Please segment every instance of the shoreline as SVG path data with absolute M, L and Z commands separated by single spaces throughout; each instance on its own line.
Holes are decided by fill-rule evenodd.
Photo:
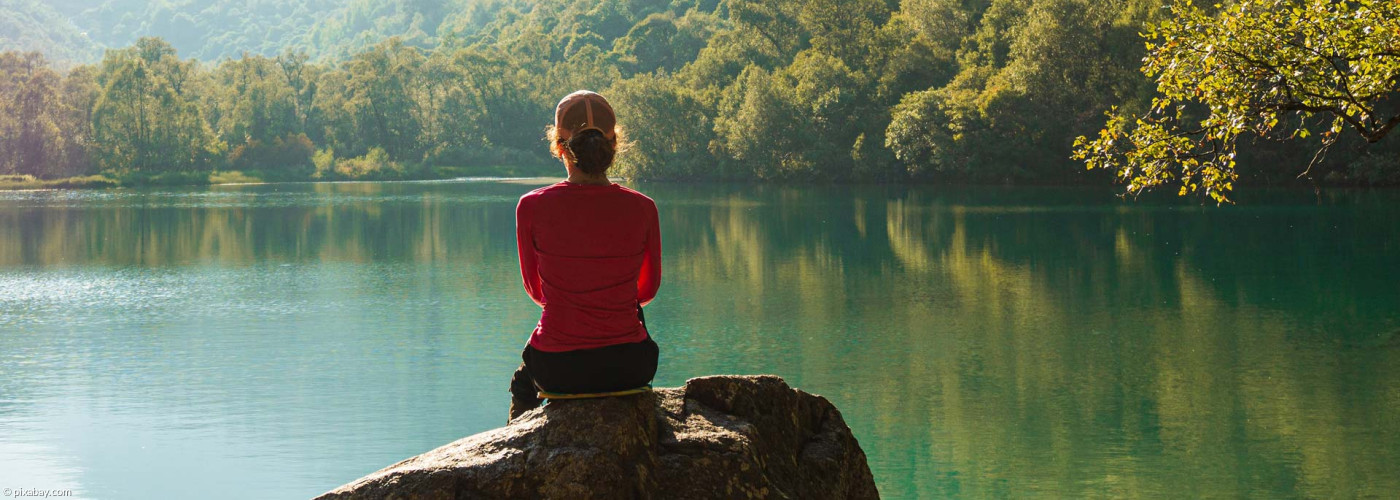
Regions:
M 30 175 L 0 174 L 0 192 L 75 190 L 127 188 L 242 186 L 278 184 L 316 184 L 404 182 L 491 181 L 513 182 L 563 178 L 557 167 L 488 165 L 475 167 L 434 167 L 406 175 L 367 175 L 357 178 L 334 176 L 318 178 L 313 175 L 296 175 L 276 171 L 244 170 L 227 170 L 203 172 L 167 172 L 156 174 L 141 173 L 124 175 L 98 174 L 49 179 L 36 178 Z M 802 182 L 765 180 L 687 179 L 647 179 L 638 181 L 613 176 L 613 182 L 731 184 L 735 183 L 780 186 L 848 186 L 915 185 L 948 187 L 1030 189 L 1040 188 L 1089 189 L 1106 189 L 1122 197 L 1121 186 L 1113 183 L 970 182 L 957 180 L 909 182 Z M 1400 185 L 1369 185 L 1347 184 L 1317 185 L 1301 182 L 1289 185 L 1267 183 L 1238 185 L 1234 193 L 1245 191 L 1262 192 L 1317 190 L 1321 192 L 1354 191 L 1400 191 Z M 1138 199 L 1181 198 L 1166 190 L 1153 193 L 1143 193 Z
M 334 176 L 318 177 L 314 174 L 300 175 L 283 171 L 243 170 L 221 170 L 202 172 L 180 172 L 114 174 L 106 173 L 48 179 L 37 178 L 26 174 L 0 175 L 0 191 L 18 191 L 158 187 L 182 187 L 248 185 L 292 183 L 385 182 L 441 181 L 468 178 L 525 178 L 548 177 L 557 169 L 552 167 L 488 165 L 471 167 L 431 167 L 408 175 L 374 174 L 357 177 Z

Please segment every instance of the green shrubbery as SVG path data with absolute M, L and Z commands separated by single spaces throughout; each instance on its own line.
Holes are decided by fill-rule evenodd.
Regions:
M 252 139 L 233 148 L 229 155 L 229 164 L 233 169 L 246 170 L 279 169 L 300 172 L 308 176 L 313 168 L 313 155 L 317 152 L 314 144 L 303 132 L 275 138 L 268 142 Z
M 370 149 L 365 155 L 359 157 L 340 160 L 336 162 L 332 172 L 334 178 L 353 180 L 394 180 L 403 179 L 407 171 L 401 163 L 392 161 L 386 151 L 382 148 L 375 147 Z
M 96 175 L 50 179 L 38 179 L 31 175 L 0 175 L 0 190 L 7 189 L 46 189 L 69 188 L 89 188 L 116 187 L 121 184 L 112 178 L 102 175 Z
M 116 187 L 120 185 L 119 181 L 103 175 L 90 175 L 88 176 L 83 176 L 64 178 L 45 181 L 47 187 L 58 188 L 93 188 Z

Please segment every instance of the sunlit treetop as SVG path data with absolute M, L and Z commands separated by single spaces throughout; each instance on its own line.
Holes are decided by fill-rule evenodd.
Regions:
M 1343 134 L 1355 133 L 1369 143 L 1381 142 L 1400 122 L 1400 27 L 1400 2 L 1393 0 L 1336 1 L 1332 0 L 1245 0 L 1204 9 L 1188 1 L 1174 3 L 1168 19 L 1147 28 L 1148 51 L 1142 70 L 1155 80 L 1158 93 L 1147 112 L 1134 117 L 1121 109 L 1111 109 L 1106 125 L 1095 138 L 1078 137 L 1074 158 L 1085 161 L 1088 168 L 1112 169 L 1131 195 L 1176 182 L 1181 195 L 1202 194 L 1226 203 L 1236 178 L 1236 145 L 1241 138 L 1303 139 L 1316 135 L 1321 143 L 1310 161 L 1300 158 L 1299 169 L 1304 175 Z

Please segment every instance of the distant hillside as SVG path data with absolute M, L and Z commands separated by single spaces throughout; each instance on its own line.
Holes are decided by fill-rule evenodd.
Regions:
M 437 28 L 449 19 L 456 30 L 481 24 L 479 0 L 67 0 L 59 3 L 42 0 L 0 0 L 0 50 L 41 51 L 51 60 L 64 65 L 97 62 L 105 49 L 127 47 L 141 37 L 154 36 L 168 40 L 183 56 L 208 61 L 240 56 L 243 52 L 271 56 L 289 50 L 304 51 L 316 59 L 342 59 L 395 35 L 402 38 L 407 44 L 426 48 L 438 45 Z M 477 15 L 475 22 L 458 18 Z
M 46 3 L 36 0 L 0 0 L 0 50 L 42 51 L 51 60 L 62 63 L 87 62 L 95 60 L 101 56 L 101 51 L 96 43 L 67 17 Z

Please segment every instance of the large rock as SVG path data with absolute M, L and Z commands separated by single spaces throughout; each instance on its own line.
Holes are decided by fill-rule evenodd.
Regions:
M 488 499 L 505 498 L 582 499 L 656 498 L 697 499 L 727 498 L 854 499 L 879 498 L 865 456 L 839 412 L 827 399 L 791 388 L 776 376 L 714 376 L 691 379 L 681 388 L 663 388 L 649 394 L 615 398 L 554 402 L 520 416 L 507 426 L 465 438 L 391 466 L 328 493 L 318 499 Z

